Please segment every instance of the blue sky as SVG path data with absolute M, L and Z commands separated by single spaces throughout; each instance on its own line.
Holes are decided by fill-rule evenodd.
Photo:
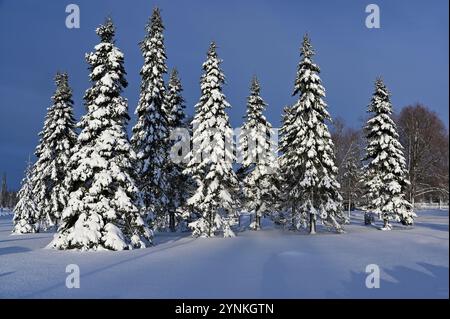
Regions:
M 262 95 L 268 104 L 267 116 L 274 126 L 279 126 L 282 107 L 295 101 L 291 96 L 299 54 L 299 46 L 305 31 L 310 34 L 316 53 L 315 61 L 321 68 L 321 75 L 326 91 L 331 116 L 343 118 L 349 126 L 360 127 L 373 89 L 374 78 L 381 75 L 392 92 L 392 100 L 396 111 L 406 105 L 418 102 L 424 103 L 439 114 L 448 128 L 449 86 L 448 0 L 418 1 L 367 1 L 353 0 L 335 1 L 215 0 L 115 1 L 97 0 L 49 1 L 0 0 L 0 172 L 7 171 L 10 186 L 18 188 L 27 156 L 33 153 L 54 88 L 53 77 L 57 70 L 68 71 L 74 94 L 76 119 L 84 112 L 82 97 L 89 85 L 87 66 L 83 54 L 92 50 L 98 39 L 94 30 L 110 14 L 116 25 L 116 43 L 125 54 L 125 64 L 129 86 L 123 94 L 129 99 L 130 114 L 135 109 L 139 92 L 139 70 L 143 61 L 137 44 L 144 37 L 144 28 L 154 6 L 160 6 L 166 30 L 165 34 L 169 68 L 176 65 L 181 75 L 188 113 L 192 113 L 200 93 L 198 82 L 208 46 L 211 40 L 217 41 L 219 55 L 224 61 L 222 66 L 228 82 L 224 90 L 232 107 L 229 112 L 233 127 L 241 126 L 250 79 L 254 73 L 260 78 Z M 373 2 L 380 6 L 381 14 L 381 29 L 367 29 L 365 7 Z M 69 29 L 65 27 L 66 6 L 71 3 L 78 4 L 81 12 L 80 29 Z

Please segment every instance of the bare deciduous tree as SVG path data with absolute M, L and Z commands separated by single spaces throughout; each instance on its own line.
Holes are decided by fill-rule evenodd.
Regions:
M 415 200 L 422 200 L 426 197 L 440 200 L 444 199 L 448 199 L 449 189 L 449 175 L 448 130 L 436 113 L 425 106 L 420 104 L 404 107 L 397 118 L 397 121 L 401 142 L 404 148 L 410 186 L 408 190 L 408 195 L 410 200 L 413 205 Z
M 362 145 L 363 141 L 361 131 L 347 126 L 342 118 L 337 118 L 333 123 L 331 133 L 334 146 L 334 150 L 336 157 L 336 165 L 338 168 L 338 180 L 341 185 L 341 191 L 344 201 L 344 203 L 350 213 L 351 208 L 357 204 L 358 204 L 356 200 L 361 192 L 360 178 L 361 172 Z

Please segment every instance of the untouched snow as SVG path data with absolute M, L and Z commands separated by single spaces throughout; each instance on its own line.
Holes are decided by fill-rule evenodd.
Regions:
M 263 220 L 263 230 L 239 232 L 235 238 L 194 239 L 183 234 L 157 234 L 155 247 L 139 250 L 115 252 L 89 252 L 59 251 L 43 249 L 52 239 L 53 234 L 47 233 L 24 235 L 9 235 L 12 228 L 11 216 L 0 216 L 0 298 L 347 298 L 449 298 L 449 219 L 448 210 L 419 211 L 416 226 L 410 230 L 395 224 L 393 231 L 383 232 L 371 226 L 363 226 L 362 212 L 354 212 L 351 225 L 346 226 L 347 234 L 319 234 L 311 236 L 277 229 L 267 220 Z M 365 269 L 368 264 L 378 264 L 381 271 L 380 289 L 369 289 L 365 287 L 366 274 Z M 65 285 L 67 264 L 79 264 L 81 276 L 79 289 L 68 289 Z
M 13 214 L 12 210 L 5 208 L 0 208 L 0 216 L 6 216 L 11 215 L 11 217 L 14 213 Z

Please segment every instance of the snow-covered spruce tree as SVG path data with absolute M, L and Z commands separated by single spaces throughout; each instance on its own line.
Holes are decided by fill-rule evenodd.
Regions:
M 365 167 L 364 178 L 365 189 L 368 202 L 367 210 L 371 211 L 379 215 L 384 223 L 383 229 L 391 229 L 390 220 L 399 221 L 406 225 L 411 225 L 415 216 L 416 216 L 412 210 L 412 206 L 405 197 L 405 190 L 408 184 L 405 160 L 403 152 L 403 148 L 399 141 L 399 137 L 395 123 L 390 116 L 392 112 L 392 105 L 390 99 L 390 94 L 382 79 L 378 78 L 375 83 L 375 90 L 367 111 L 374 115 L 369 119 L 365 128 L 367 144 L 366 154 L 363 160 L 368 163 Z M 365 221 L 369 220 L 366 215 Z
M 69 173 L 65 181 L 70 193 L 67 206 L 62 213 L 62 224 L 50 245 L 58 249 L 98 250 L 102 249 L 121 250 L 147 246 L 151 239 L 151 232 L 142 218 L 136 205 L 137 190 L 132 173 L 132 163 L 136 156 L 128 140 L 126 126 L 129 119 L 127 101 L 121 95 L 122 89 L 128 85 L 125 76 L 123 54 L 114 44 L 115 29 L 110 18 L 96 30 L 101 40 L 95 47 L 95 51 L 86 55 L 89 66 L 92 85 L 86 92 L 84 98 L 87 111 L 78 124 L 81 129 L 76 148 L 68 164 Z
M 38 222 L 37 208 L 34 197 L 33 192 L 33 164 L 29 161 L 26 168 L 25 175 L 22 181 L 21 189 L 19 190 L 18 195 L 19 200 L 14 209 L 14 213 L 13 222 L 14 226 L 12 232 L 17 234 L 32 233 L 39 231 L 37 222 Z
M 195 107 L 195 114 L 193 122 L 193 147 L 188 156 L 190 160 L 184 173 L 192 176 L 197 185 L 196 191 L 188 200 L 189 207 L 200 215 L 199 219 L 189 224 L 193 231 L 193 236 L 212 237 L 218 232 L 222 232 L 224 237 L 234 236 L 231 227 L 233 223 L 233 214 L 236 207 L 236 193 L 238 184 L 237 179 L 232 167 L 235 156 L 233 150 L 233 135 L 228 116 L 225 111 L 230 106 L 222 92 L 222 88 L 225 78 L 220 67 L 221 60 L 217 56 L 215 42 L 210 45 L 206 60 L 203 66 L 204 73 L 201 78 L 201 95 L 199 103 Z
M 52 98 L 53 104 L 49 107 L 43 129 L 40 133 L 40 142 L 36 149 L 36 155 L 38 159 L 35 165 L 33 179 L 35 200 L 37 204 L 38 214 L 41 224 L 45 227 L 52 226 L 58 224 L 60 217 L 60 213 L 65 206 L 67 193 L 65 189 L 64 180 L 66 176 L 67 168 L 67 164 L 72 154 L 72 150 L 76 142 L 77 137 L 74 130 L 75 122 L 73 115 L 73 110 L 72 91 L 68 83 L 68 77 L 66 73 L 57 73 L 55 77 L 56 90 Z
M 334 163 L 334 156 L 331 136 L 325 121 L 330 119 L 326 104 L 323 100 L 325 92 L 318 74 L 320 70 L 318 66 L 312 62 L 313 51 L 308 36 L 304 36 L 301 52 L 301 59 L 298 68 L 293 95 L 299 95 L 298 101 L 285 112 L 281 132 L 280 150 L 282 154 L 280 161 L 283 177 L 283 188 L 284 202 L 288 205 L 286 209 L 290 210 L 292 227 L 298 228 L 309 223 L 309 233 L 316 233 L 316 221 L 319 217 L 324 225 L 334 229 L 338 232 L 342 231 L 341 223 L 345 220 L 342 210 L 342 198 L 339 192 L 339 184 L 336 179 L 337 169 Z
M 142 54 L 144 58 L 144 64 L 140 71 L 141 77 L 140 97 L 135 113 L 137 117 L 137 123 L 133 128 L 132 145 L 137 155 L 136 174 L 142 202 L 142 209 L 146 212 L 148 220 L 155 223 L 154 228 L 165 228 L 167 218 L 166 209 L 168 202 L 167 194 L 168 180 L 167 172 L 168 152 L 168 124 L 167 115 L 163 106 L 165 90 L 163 75 L 167 73 L 166 56 L 164 44 L 163 26 L 159 8 L 155 8 L 146 29 L 147 34 L 140 44 Z
M 170 160 L 167 164 L 168 179 L 167 196 L 168 201 L 166 207 L 169 214 L 169 227 L 171 231 L 175 231 L 177 222 L 177 216 L 181 218 L 177 212 L 185 203 L 188 197 L 187 191 L 188 187 L 188 177 L 183 172 L 183 163 L 180 163 Z M 164 97 L 164 110 L 167 115 L 169 134 L 172 132 L 176 134 L 176 130 L 183 129 L 187 129 L 185 119 L 186 118 L 184 110 L 185 109 L 184 100 L 182 96 L 182 86 L 176 69 L 173 69 L 170 76 L 167 90 Z M 174 139 L 169 142 L 170 147 L 174 146 L 179 141 Z
M 242 165 L 237 175 L 242 178 L 243 196 L 244 194 L 243 204 L 246 209 L 254 214 L 254 218 L 250 226 L 252 229 L 257 230 L 261 228 L 261 217 L 274 210 L 274 205 L 277 193 L 275 174 L 277 173 L 277 159 L 274 152 L 275 148 L 273 136 L 274 132 L 272 126 L 263 114 L 267 105 L 260 95 L 260 86 L 256 77 L 254 77 L 250 88 L 251 92 L 248 98 L 246 118 L 239 137 L 239 153 L 242 158 Z

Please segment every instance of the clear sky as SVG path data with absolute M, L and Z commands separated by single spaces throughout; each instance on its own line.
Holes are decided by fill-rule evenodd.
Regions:
M 331 116 L 343 118 L 349 126 L 360 127 L 372 92 L 374 79 L 380 74 L 391 91 L 395 112 L 409 104 L 422 102 L 438 113 L 448 127 L 449 93 L 449 35 L 448 0 L 417 1 L 405 0 L 374 1 L 348 0 L 339 1 L 211 0 L 146 0 L 132 1 L 80 0 L 64 1 L 0 0 L 0 172 L 7 172 L 10 186 L 18 188 L 28 154 L 33 154 L 54 87 L 53 78 L 57 70 L 67 71 L 74 94 L 76 119 L 84 112 L 82 97 L 89 85 L 87 65 L 83 56 L 99 42 L 94 30 L 110 14 L 116 25 L 116 43 L 124 53 L 129 85 L 124 94 L 129 100 L 130 113 L 134 112 L 139 94 L 139 71 L 143 61 L 138 45 L 144 34 L 144 28 L 154 6 L 160 6 L 166 30 L 165 35 L 169 67 L 177 66 L 182 80 L 187 107 L 187 112 L 191 114 L 200 94 L 199 83 L 202 63 L 211 39 L 217 42 L 219 55 L 224 61 L 222 66 L 228 82 L 224 90 L 232 107 L 229 112 L 233 127 L 241 126 L 251 76 L 255 74 L 260 78 L 263 97 L 269 105 L 266 115 L 275 127 L 279 126 L 282 107 L 294 101 L 291 94 L 299 57 L 299 46 L 305 31 L 310 34 L 316 53 L 315 61 L 321 68 L 321 75 L 326 91 Z M 365 27 L 366 5 L 376 3 L 381 9 L 381 29 L 369 29 Z M 80 6 L 80 29 L 69 29 L 65 27 L 66 6 L 72 2 Z

